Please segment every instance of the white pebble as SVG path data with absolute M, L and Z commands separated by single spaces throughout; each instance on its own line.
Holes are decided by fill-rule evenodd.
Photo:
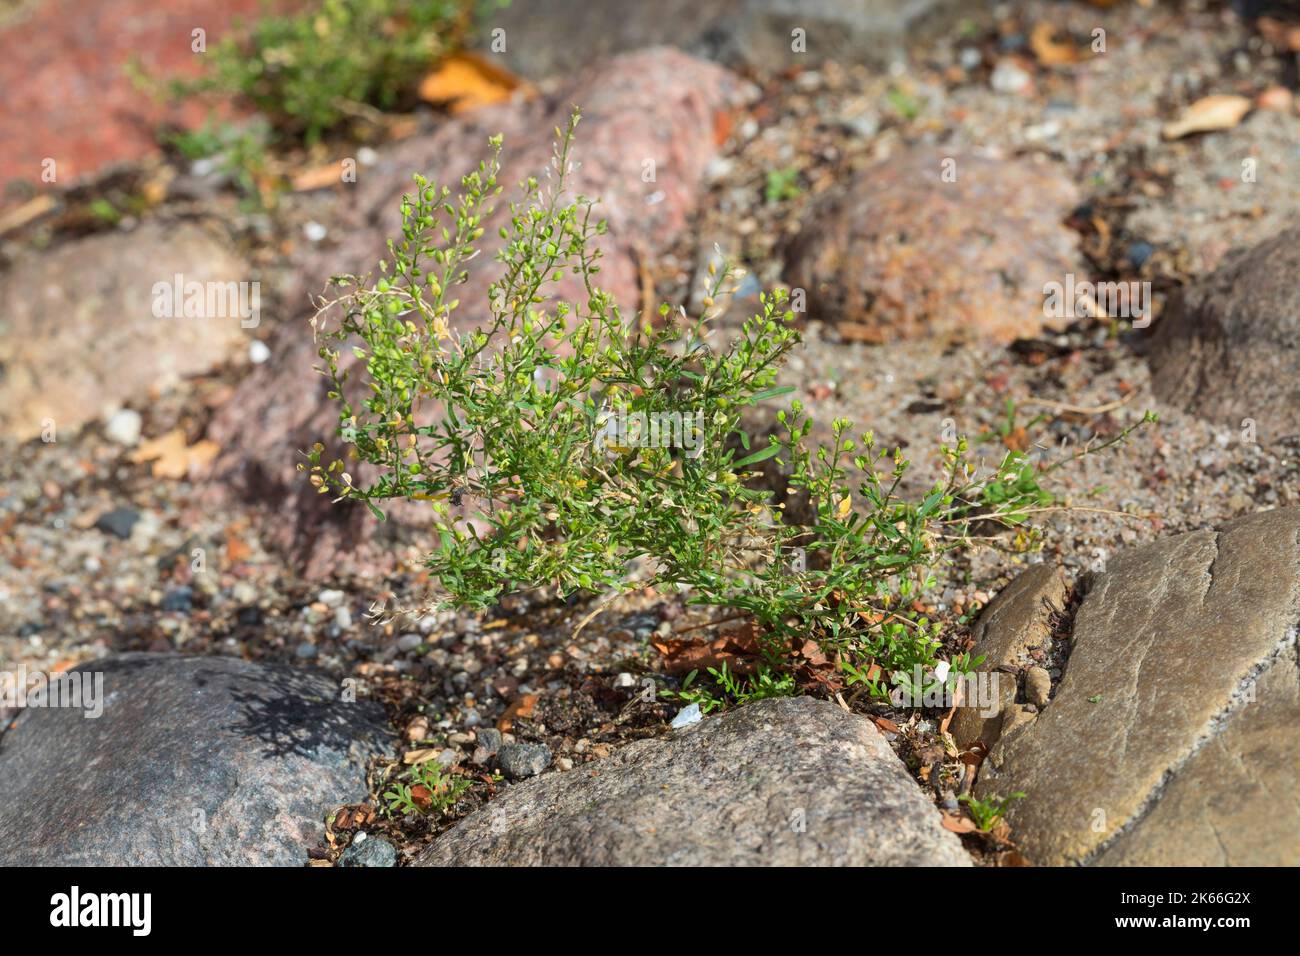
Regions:
M 271 352 L 265 343 L 260 340 L 255 340 L 250 343 L 249 350 L 249 359 L 254 364 L 261 364 L 267 361 L 271 356 Z
M 108 438 L 118 444 L 128 447 L 136 445 L 141 435 L 142 425 L 142 419 L 138 412 L 128 409 L 122 409 L 117 412 L 108 420 L 105 430 Z
M 990 84 L 993 90 L 1000 93 L 1018 93 L 1027 88 L 1032 82 L 1032 77 L 1023 69 L 1011 61 L 1006 59 L 999 61 L 990 78 Z
M 692 703 L 683 709 L 675 716 L 670 725 L 672 729 L 679 729 L 700 722 L 703 716 L 698 703 Z
M 319 242 L 325 238 L 327 234 L 326 228 L 322 225 L 314 221 L 308 221 L 303 228 L 304 234 L 309 241 L 314 243 Z
M 346 596 L 342 590 L 332 589 L 324 589 L 318 593 L 317 600 L 327 607 L 336 608 L 342 605 Z

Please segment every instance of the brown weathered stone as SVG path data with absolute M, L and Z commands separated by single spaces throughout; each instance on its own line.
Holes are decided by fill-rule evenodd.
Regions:
M 1268 442 L 1300 433 L 1300 261 L 1300 225 L 1256 246 L 1233 253 L 1217 271 L 1179 291 L 1153 330 L 1150 352 L 1154 389 L 1160 398 L 1235 431 L 1244 427 L 1245 418 L 1254 421 L 1257 439 Z
M 1249 703 L 1230 719 L 1220 735 L 1207 742 L 1178 772 L 1150 811 L 1119 840 L 1095 858 L 1099 865 L 1181 866 L 1300 865 L 1300 808 L 1295 767 L 1300 745 L 1297 718 L 1300 714 L 1300 661 L 1291 648 L 1255 682 L 1255 703 Z
M 1001 590 L 980 615 L 975 628 L 976 643 L 971 656 L 984 656 L 985 660 L 978 670 L 997 674 L 1000 706 L 997 714 L 988 715 L 988 707 L 963 706 L 958 708 L 950 729 L 958 746 L 966 750 L 978 741 L 989 747 L 993 746 L 1003 729 L 1004 718 L 1015 704 L 1018 688 L 1014 670 L 1027 652 L 1042 645 L 1050 636 L 1052 611 L 1063 609 L 1066 599 L 1066 586 L 1059 569 L 1054 565 L 1043 563 L 1027 569 Z
M 902 151 L 866 170 L 844 188 L 832 191 L 815 205 L 800 236 L 788 250 L 785 280 L 806 291 L 810 317 L 841 325 L 841 331 L 857 340 L 881 342 L 934 335 L 1003 341 L 1037 333 L 1046 321 L 1044 287 L 1049 282 L 1065 283 L 1066 273 L 1083 273 L 1075 235 L 1061 223 L 1078 201 L 1077 191 L 1065 172 L 1044 164 L 923 148 Z M 945 167 L 955 171 L 956 181 L 944 181 Z
M 195 225 L 151 223 L 126 234 L 99 235 L 67 243 L 51 251 L 21 257 L 0 279 L 0 402 L 0 435 L 24 440 L 42 433 L 44 419 L 53 419 L 58 431 L 74 430 L 121 405 L 144 398 L 190 375 L 206 373 L 246 347 L 253 330 L 242 328 L 240 315 L 157 318 L 153 312 L 154 283 L 171 283 L 179 272 L 188 281 L 223 283 L 253 281 L 247 265 L 213 233 Z
M 1026 730 L 1000 740 L 981 769 L 976 791 L 979 796 L 1025 791 L 1006 814 L 1020 847 L 1036 863 L 1139 862 L 1183 865 L 1226 858 L 1237 864 L 1300 860 L 1300 782 L 1292 755 L 1298 745 L 1295 646 L 1300 613 L 1300 508 L 1254 514 L 1213 531 L 1186 533 L 1121 553 L 1097 579 L 1075 616 L 1071 654 L 1052 702 Z
M 1045 706 L 1049 702 L 1051 689 L 1051 679 L 1049 673 L 1043 668 L 1036 666 L 1027 667 L 1024 674 L 1025 688 L 1025 694 L 1028 702 L 1040 708 Z

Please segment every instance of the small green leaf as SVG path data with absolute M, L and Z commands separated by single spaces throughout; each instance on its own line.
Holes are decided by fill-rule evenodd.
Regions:
M 732 468 L 738 469 L 762 462 L 774 457 L 780 452 L 781 448 L 780 444 L 772 444 L 766 448 L 747 457 L 735 463 Z

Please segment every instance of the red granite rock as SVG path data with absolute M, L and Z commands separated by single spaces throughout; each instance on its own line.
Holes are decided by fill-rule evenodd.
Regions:
M 1064 283 L 1066 274 L 1086 275 L 1074 235 L 1062 222 L 1078 201 L 1077 189 L 1063 172 L 1044 164 L 935 149 L 922 148 L 900 152 L 868 169 L 817 204 L 800 236 L 788 250 L 785 278 L 794 287 L 806 290 L 809 316 L 839 325 L 847 338 L 877 342 L 941 335 L 967 339 L 1005 341 L 1035 334 L 1045 321 L 1043 286 L 1048 282 Z M 944 180 L 946 169 L 955 174 L 955 181 Z
M 42 161 L 55 159 L 56 182 L 60 187 L 109 166 L 143 157 L 156 150 L 156 129 L 163 120 L 197 127 L 203 120 L 208 106 L 195 100 L 178 105 L 160 104 L 135 86 L 125 67 L 134 59 L 152 76 L 195 76 L 201 71 L 203 54 L 192 50 L 192 30 L 203 28 L 208 51 L 239 23 L 256 17 L 265 5 L 259 0 L 132 0 L 40 0 L 0 23 L 0 89 L 4 90 L 5 109 L 0 112 L 0 185 L 16 180 L 42 185 Z

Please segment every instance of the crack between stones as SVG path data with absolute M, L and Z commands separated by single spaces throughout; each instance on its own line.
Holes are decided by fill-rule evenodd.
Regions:
M 1228 702 L 1206 722 L 1188 751 L 1165 771 L 1127 820 L 1106 839 L 1080 860 L 1077 865 L 1090 866 L 1107 850 L 1135 828 L 1149 815 L 1174 779 L 1183 769 L 1206 745 L 1224 732 L 1231 720 L 1249 701 L 1249 691 L 1261 676 L 1271 669 L 1288 651 L 1297 647 L 1297 640 L 1300 635 L 1300 619 L 1287 630 L 1280 641 L 1243 676 L 1229 697 Z M 1296 665 L 1300 668 L 1300 656 Z

